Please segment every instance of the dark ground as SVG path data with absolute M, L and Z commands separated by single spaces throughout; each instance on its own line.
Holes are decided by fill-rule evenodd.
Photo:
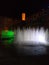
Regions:
M 41 55 L 36 55 L 38 56 L 33 55 L 33 53 L 31 54 L 30 50 L 34 48 L 33 47 L 35 48 L 35 46 L 31 47 L 25 47 L 25 50 L 23 47 L 18 49 L 19 48 L 17 48 L 13 45 L 12 45 L 9 47 L 0 46 L 0 65 L 33 65 L 31 64 L 35 65 L 40 64 L 44 64 L 48 62 L 49 55 L 47 54 L 49 53 L 48 49 L 49 47 L 44 46 L 46 49 L 45 53 Z M 38 46 L 38 47 L 42 47 L 41 46 Z M 36 49 L 37 49 L 37 47 L 36 45 Z M 36 54 L 35 52 L 34 54 Z M 43 49 L 44 48 L 42 48 L 42 49 Z M 29 51 L 28 52 L 28 50 L 29 50 Z M 38 51 L 36 51 L 36 52 L 37 52 Z M 42 51 L 42 53 L 43 53 L 43 52 Z M 31 55 L 28 55 L 29 54 Z

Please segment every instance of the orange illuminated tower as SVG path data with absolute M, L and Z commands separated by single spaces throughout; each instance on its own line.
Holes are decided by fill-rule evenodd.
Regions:
M 22 13 L 22 21 L 26 21 L 26 13 Z

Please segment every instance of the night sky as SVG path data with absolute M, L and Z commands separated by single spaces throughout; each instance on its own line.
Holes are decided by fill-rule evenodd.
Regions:
M 0 15 L 4 16 L 15 17 L 19 18 L 20 17 L 22 12 L 26 12 L 27 16 L 36 12 L 42 9 L 43 8 L 48 8 L 49 2 L 47 0 L 45 1 L 32 0 L 12 0 L 14 1 L 10 0 L 12 1 L 6 0 L 8 1 L 0 1 Z

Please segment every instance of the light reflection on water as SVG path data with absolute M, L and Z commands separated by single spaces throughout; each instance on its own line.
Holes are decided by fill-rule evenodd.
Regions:
M 27 46 L 22 46 L 18 48 L 18 52 L 19 54 L 30 55 L 43 55 L 47 54 L 47 48 L 44 46 L 39 45 L 37 46 L 31 46 L 33 47 Z
M 49 45 L 48 38 L 48 34 L 49 36 L 48 32 L 49 34 L 48 29 L 46 30 L 43 29 L 45 28 L 41 28 L 40 31 L 37 27 L 37 29 L 33 28 L 34 29 L 26 29 L 22 30 L 18 29 L 17 30 L 15 34 L 15 43 L 18 43 L 18 53 L 20 54 L 33 55 L 43 55 L 47 53 L 47 49 L 46 46 Z M 24 45 L 28 45 L 30 46 L 22 46 Z M 30 45 L 35 45 L 33 46 L 29 47 L 31 46 Z

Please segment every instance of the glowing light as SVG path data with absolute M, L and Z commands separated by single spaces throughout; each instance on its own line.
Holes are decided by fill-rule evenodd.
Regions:
M 3 30 L 1 34 L 1 36 L 4 40 L 3 39 L 3 44 L 12 44 L 14 39 L 14 32 L 12 31 L 7 31 Z M 5 40 L 5 38 L 6 38 L 6 39 Z M 8 38 L 8 39 L 7 40 L 7 38 Z
M 44 44 L 45 45 L 46 44 L 47 46 L 47 39 L 48 35 L 47 37 L 48 34 L 46 30 L 45 32 L 43 28 L 42 27 L 39 31 L 38 27 L 35 31 L 34 27 L 33 29 L 28 29 L 22 30 L 18 30 L 17 35 L 17 40 L 20 44 L 21 41 L 21 43 L 32 44 Z
M 39 32 L 39 30 L 36 30 L 36 33 L 35 36 L 36 34 L 35 41 L 38 43 L 44 44 L 47 43 L 46 40 L 46 32 L 45 34 L 44 29 L 41 28 Z
M 22 13 L 22 21 L 25 21 L 26 19 L 26 14 L 24 13 Z

